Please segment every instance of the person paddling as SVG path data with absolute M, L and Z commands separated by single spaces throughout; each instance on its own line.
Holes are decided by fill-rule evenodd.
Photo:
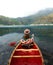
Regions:
M 32 35 L 30 35 L 30 30 L 29 29 L 25 29 L 24 31 L 24 35 L 22 39 L 20 40 L 22 44 L 22 46 L 26 48 L 30 48 L 30 46 L 34 45 L 32 44 L 34 41 L 34 39 Z

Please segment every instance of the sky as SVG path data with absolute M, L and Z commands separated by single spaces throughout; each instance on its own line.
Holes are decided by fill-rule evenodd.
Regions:
M 0 15 L 3 15 L 4 16 L 16 18 L 17 17 L 22 17 L 34 14 L 41 10 L 44 10 L 46 8 L 53 8 L 53 0 L 0 0 Z

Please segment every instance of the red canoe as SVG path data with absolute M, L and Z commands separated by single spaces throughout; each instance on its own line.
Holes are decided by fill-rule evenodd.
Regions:
M 19 43 L 13 51 L 9 60 L 9 64 L 7 65 L 44 65 L 44 63 L 43 59 L 42 54 L 36 43 L 34 41 L 34 44 L 32 48 L 30 49 L 23 49 L 21 43 Z

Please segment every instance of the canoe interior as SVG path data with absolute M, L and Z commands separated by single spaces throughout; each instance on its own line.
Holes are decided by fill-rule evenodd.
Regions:
M 40 50 L 35 42 L 34 43 L 34 44 L 32 48 L 30 49 L 23 49 L 21 43 L 19 43 L 13 51 L 12 53 L 9 61 L 9 65 L 44 65 L 43 57 L 42 56 L 42 52 L 41 54 Z

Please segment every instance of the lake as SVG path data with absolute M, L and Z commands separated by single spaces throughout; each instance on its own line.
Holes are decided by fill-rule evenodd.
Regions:
M 0 27 L 0 35 L 2 35 L 10 33 L 15 33 L 15 32 L 19 33 L 23 33 L 23 31 L 27 28 L 31 30 L 31 33 L 33 33 L 37 36 L 38 35 L 45 35 L 43 36 L 47 35 L 46 36 L 48 35 L 53 36 L 52 32 L 53 34 L 53 25 L 48 25 L 44 24 L 46 25 L 12 25 L 6 26 L 8 25 L 3 26 L 5 25 L 1 26 Z M 32 30 L 33 30 L 33 31 L 32 32 Z
M 49 25 L 51 24 L 47 25 L 46 24 L 44 25 L 14 25 L 4 26 L 0 26 L 0 36 L 3 36 L 3 34 L 5 39 L 8 39 L 9 38 L 9 34 L 10 34 L 10 38 L 13 39 L 13 36 L 12 38 L 13 35 L 15 39 L 18 39 L 16 38 L 15 38 L 16 34 L 15 37 L 14 35 L 11 34 L 14 33 L 22 33 L 23 35 L 24 30 L 27 28 L 31 30 L 31 34 L 34 34 L 35 36 L 35 41 L 36 41 L 38 45 L 50 50 L 51 52 L 53 47 L 52 45 L 53 43 L 53 25 Z M 7 38 L 5 38 L 6 36 L 5 35 L 7 35 Z M 1 39 L 0 37 L 0 40 L 4 39 L 3 38 Z M 39 45 L 39 43 L 40 43 L 40 44 Z
M 23 36 L 23 32 L 26 28 L 29 28 L 31 30 L 31 34 L 34 34 L 35 35 L 35 42 L 36 42 L 40 49 L 45 49 L 46 51 L 50 53 L 53 53 L 53 50 L 52 50 L 53 49 L 53 25 L 50 26 L 50 25 L 39 25 L 40 26 L 36 25 L 36 26 L 34 26 L 32 25 L 32 26 L 29 26 L 30 25 L 26 26 L 24 25 L 24 26 L 0 26 L 0 63 L 1 65 L 7 65 L 8 60 L 10 58 L 10 56 L 14 48 L 13 47 L 8 46 L 8 43 L 13 42 L 13 41 L 16 41 L 16 42 L 19 41 L 22 37 Z M 53 63 L 51 62 L 52 61 L 50 57 L 46 58 L 46 60 L 48 60 L 49 61 L 49 63 Z M 50 65 L 53 65 L 53 64 L 50 64 Z M 3 59 L 5 59 L 4 61 Z M 5 56 L 6 55 L 6 57 Z M 48 58 L 50 58 L 48 59 Z M 50 61 L 51 60 L 51 61 Z

